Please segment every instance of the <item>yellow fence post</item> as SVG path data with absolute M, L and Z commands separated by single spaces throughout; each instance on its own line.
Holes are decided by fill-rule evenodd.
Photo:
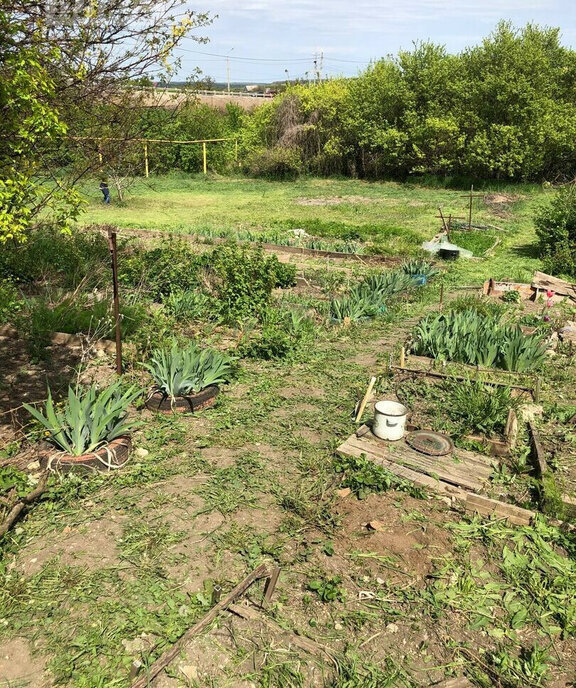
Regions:
M 206 176 L 207 173 L 207 149 L 206 142 L 203 142 L 203 171 Z
M 147 178 L 149 178 L 149 170 L 148 149 L 148 144 L 144 142 L 144 156 L 145 176 Z
M 235 139 L 235 162 L 238 163 L 238 139 Z

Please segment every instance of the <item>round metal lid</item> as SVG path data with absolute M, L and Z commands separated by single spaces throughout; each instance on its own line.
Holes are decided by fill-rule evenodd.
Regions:
M 430 431 L 415 431 L 406 436 L 406 442 L 414 449 L 422 453 L 432 456 L 443 456 L 452 452 L 454 448 L 452 440 L 448 437 L 442 434 Z

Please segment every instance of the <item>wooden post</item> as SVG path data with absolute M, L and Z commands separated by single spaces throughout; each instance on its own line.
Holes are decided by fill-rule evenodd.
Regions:
M 113 283 L 114 311 L 116 344 L 116 371 L 118 375 L 122 375 L 122 345 L 120 325 L 119 298 L 118 276 L 117 265 L 117 232 L 109 228 L 108 233 L 108 243 L 111 256 Z
M 206 142 L 203 142 L 203 171 L 206 176 L 207 174 L 207 149 Z
M 238 145 L 238 139 L 235 139 L 235 161 L 238 165 L 239 164 L 238 155 L 239 146 Z
M 444 284 L 441 284 L 440 286 L 440 290 L 439 307 L 441 311 L 443 309 L 444 295 Z
M 99 144 L 98 147 L 98 152 L 99 164 L 102 165 L 103 163 L 103 156 L 101 150 L 101 144 Z
M 264 604 L 267 605 L 271 602 L 271 599 L 276 587 L 280 573 L 280 567 L 274 567 L 271 572 L 270 577 L 267 579 L 264 590 Z
M 366 392 L 360 404 L 355 420 L 356 423 L 360 422 L 361 418 L 369 399 L 373 389 L 377 380 L 377 377 L 372 377 L 370 381 Z
M 473 197 L 474 187 L 475 186 L 471 185 L 470 193 L 469 210 L 468 225 L 468 229 L 471 230 L 472 216 Z
M 148 148 L 148 144 L 144 142 L 144 156 L 145 176 L 147 178 L 149 178 L 149 167 Z

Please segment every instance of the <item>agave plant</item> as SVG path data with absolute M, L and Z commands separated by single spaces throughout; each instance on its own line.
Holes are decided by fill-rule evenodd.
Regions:
M 228 381 L 231 371 L 231 366 L 233 359 L 217 351 L 208 349 L 200 350 L 195 343 L 182 350 L 175 343 L 170 350 L 160 349 L 153 351 L 149 364 L 143 364 L 152 376 L 157 387 L 166 397 L 173 398 L 197 393 L 209 386 L 219 384 Z
M 406 274 L 413 277 L 416 276 L 423 276 L 430 279 L 440 272 L 427 261 L 422 259 L 413 259 L 407 261 L 401 266 L 401 270 Z
M 79 456 L 96 451 L 115 439 L 126 434 L 140 423 L 136 420 L 127 419 L 128 406 L 142 393 L 140 389 L 133 386 L 122 392 L 122 380 L 118 379 L 105 389 L 99 390 L 94 384 L 87 388 L 69 387 L 67 400 L 61 406 L 54 403 L 50 389 L 43 412 L 27 404 L 22 405 L 44 427 L 46 440 L 54 446 L 72 456 Z

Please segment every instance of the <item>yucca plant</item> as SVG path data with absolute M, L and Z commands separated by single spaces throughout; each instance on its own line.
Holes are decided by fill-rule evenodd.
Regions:
M 150 372 L 158 390 L 171 399 L 197 393 L 209 386 L 223 383 L 229 380 L 231 372 L 231 366 L 233 359 L 217 351 L 208 349 L 202 350 L 194 343 L 183 349 L 174 344 L 170 350 L 160 349 L 153 351 L 149 364 L 142 364 Z
M 424 276 L 429 280 L 440 272 L 427 261 L 422 259 L 412 259 L 403 263 L 401 270 L 406 274 L 411 276 L 420 275 Z
M 118 437 L 125 435 L 138 425 L 140 421 L 127 419 L 127 410 L 131 403 L 141 394 L 141 390 L 132 386 L 122 392 L 122 380 L 118 379 L 107 388 L 100 390 L 93 383 L 89 388 L 69 387 L 67 400 L 61 405 L 54 403 L 50 389 L 43 412 L 27 404 L 23 404 L 24 408 L 44 427 L 46 440 L 54 446 L 72 456 L 79 456 L 96 451 Z

